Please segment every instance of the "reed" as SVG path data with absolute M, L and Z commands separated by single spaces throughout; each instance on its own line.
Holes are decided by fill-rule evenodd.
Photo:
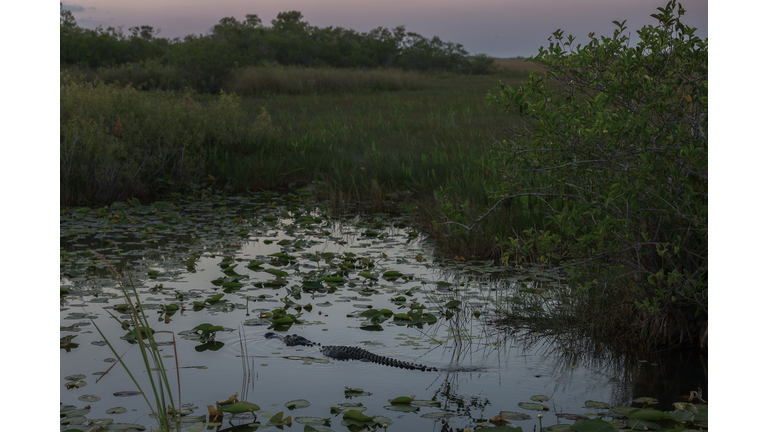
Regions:
M 125 301 L 130 307 L 131 325 L 135 340 L 140 349 L 142 358 L 152 390 L 153 398 L 152 403 L 147 397 L 147 393 L 142 389 L 133 373 L 93 319 L 92 323 L 141 393 L 158 424 L 159 430 L 169 432 L 173 430 L 180 430 L 181 394 L 178 360 L 175 337 L 171 331 L 153 331 L 149 325 L 149 321 L 145 315 L 134 284 L 130 284 L 130 292 L 124 279 L 104 256 L 94 251 L 90 251 L 103 261 L 117 280 Z M 162 333 L 169 333 L 173 336 L 174 356 L 176 363 L 177 392 L 179 396 L 177 409 L 173 399 L 170 382 L 162 360 L 162 354 L 154 337 L 154 333 Z M 121 325 L 125 324 L 110 312 L 108 312 Z M 153 377 L 152 369 L 157 371 L 157 378 Z

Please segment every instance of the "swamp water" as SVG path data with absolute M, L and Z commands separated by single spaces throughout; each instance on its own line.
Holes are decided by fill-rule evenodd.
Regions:
M 306 189 L 287 194 L 265 193 L 235 196 L 205 194 L 142 206 L 138 201 L 116 203 L 100 209 L 77 208 L 61 210 L 61 354 L 60 358 L 62 430 L 149 430 L 157 425 L 146 403 L 103 339 L 113 344 L 152 402 L 152 392 L 139 348 L 126 339 L 129 333 L 106 312 L 129 321 L 120 287 L 104 262 L 87 251 L 94 250 L 110 261 L 137 289 L 143 309 L 155 331 L 172 331 L 176 339 L 175 354 L 170 333 L 156 333 L 176 402 L 188 411 L 181 425 L 185 431 L 281 429 L 292 430 L 373 430 L 408 431 L 451 431 L 482 426 L 501 411 L 514 425 L 532 432 L 543 414 L 543 426 L 567 431 L 575 415 L 590 416 L 635 405 L 632 400 L 644 396 L 660 398 L 656 409 L 672 410 L 673 397 L 702 387 L 706 393 L 706 357 L 677 353 L 669 363 L 613 353 L 600 349 L 573 351 L 533 333 L 490 325 L 495 301 L 535 288 L 537 292 L 558 288 L 552 276 L 524 274 L 504 275 L 491 262 L 438 262 L 429 241 L 392 215 L 329 217 L 310 198 Z M 438 372 L 401 369 L 362 361 L 339 361 L 322 356 L 317 346 L 285 346 L 280 340 L 264 338 L 270 330 L 282 335 L 297 334 L 320 344 L 361 347 L 375 354 L 437 368 Z M 250 412 L 209 423 L 207 407 L 235 395 L 259 406 L 256 421 Z M 375 418 L 364 427 L 341 417 L 350 408 Z M 410 405 L 392 404 L 390 400 L 406 395 L 415 399 Z M 176 361 L 181 382 L 181 401 L 176 393 Z M 281 415 L 293 423 L 274 423 Z M 106 335 L 102 339 L 94 324 Z

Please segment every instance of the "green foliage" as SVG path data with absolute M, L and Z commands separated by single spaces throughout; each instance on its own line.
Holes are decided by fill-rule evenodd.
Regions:
M 112 83 L 114 78 L 105 75 L 122 75 L 122 84 L 131 83 L 138 86 L 135 78 L 125 79 L 126 72 L 141 70 L 149 88 L 170 88 L 181 90 L 190 84 L 199 92 L 217 93 L 224 87 L 233 72 L 246 67 L 279 65 L 286 66 L 374 69 L 395 67 L 406 70 L 425 71 L 444 71 L 483 74 L 493 70 L 493 58 L 480 54 L 471 61 L 467 60 L 468 52 L 459 44 L 443 41 L 438 37 L 427 38 L 413 32 L 407 32 L 403 26 L 391 30 L 379 27 L 366 33 L 335 27 L 319 28 L 309 24 L 298 11 L 281 12 L 271 23 L 271 27 L 264 26 L 257 15 L 249 14 L 243 22 L 229 16 L 222 18 L 209 35 L 192 35 L 171 40 L 157 37 L 157 31 L 149 25 L 129 28 L 130 35 L 123 34 L 122 30 L 113 28 L 89 30 L 79 27 L 71 13 L 62 9 L 60 24 L 60 60 L 63 67 L 77 66 L 90 69 L 105 82 Z M 115 72 L 108 70 L 128 64 L 128 68 Z M 173 70 L 174 80 L 166 73 Z
M 239 99 L 233 95 L 221 94 L 211 103 L 204 106 L 192 99 L 192 94 L 148 93 L 138 91 L 129 86 L 123 89 L 98 82 L 89 84 L 63 77 L 60 89 L 60 189 L 62 203 L 93 202 L 112 202 L 128 196 L 148 197 L 160 180 L 190 183 L 204 173 L 206 155 L 231 152 L 247 154 L 257 150 L 272 132 L 268 114 L 263 111 L 255 121 L 241 108 Z
M 84 29 L 78 26 L 71 12 L 60 8 L 60 64 L 73 64 L 84 65 L 94 68 L 144 60 L 155 57 L 161 56 L 163 51 L 161 47 L 165 42 L 155 43 L 154 38 L 155 31 L 149 26 L 135 27 L 130 29 L 132 36 L 124 35 L 121 30 L 111 27 L 104 29 L 100 26 L 93 30 Z
M 473 56 L 471 60 L 467 61 L 464 69 L 467 74 L 476 75 L 485 75 L 495 73 L 499 71 L 499 66 L 495 62 L 494 58 L 485 54 L 478 54 Z
M 251 67 L 236 69 L 232 74 L 226 89 L 242 96 L 257 96 L 283 94 L 339 93 L 369 91 L 389 91 L 421 89 L 427 87 L 427 80 L 425 76 L 416 72 L 411 72 L 394 69 L 361 70 L 332 68 L 310 68 L 287 66 L 272 66 L 268 67 Z
M 155 333 L 174 333 L 167 331 L 155 332 L 150 326 L 141 304 L 137 290 L 132 282 L 126 283 L 122 276 L 106 258 L 97 252 L 90 251 L 104 262 L 118 282 L 124 299 L 129 309 L 130 321 L 121 321 L 118 317 L 107 311 L 112 318 L 122 326 L 128 325 L 133 327 L 128 334 L 133 337 L 125 339 L 139 346 L 144 366 L 154 398 L 151 402 L 148 397 L 149 391 L 145 392 L 141 387 L 131 371 L 115 347 L 106 337 L 96 322 L 91 320 L 98 332 L 105 341 L 138 389 L 151 411 L 158 424 L 158 431 L 168 432 L 180 429 L 181 387 L 180 378 L 177 371 L 178 409 L 174 401 L 170 381 L 167 375 L 163 360 L 163 354 L 154 337 Z M 178 372 L 178 360 L 174 335 L 173 342 L 176 367 Z M 157 376 L 152 372 L 157 370 Z
M 545 77 L 531 76 L 530 81 L 516 88 L 501 84 L 488 98 L 491 105 L 519 114 L 525 121 L 512 129 L 510 139 L 498 142 L 489 164 L 504 184 L 497 198 L 499 202 L 524 197 L 538 202 L 538 210 L 548 217 L 547 226 L 528 229 L 509 241 L 505 257 L 510 260 L 530 260 L 548 264 L 564 263 L 571 286 L 589 294 L 592 301 L 607 303 L 605 292 L 620 290 L 619 302 L 631 301 L 639 310 L 634 322 L 623 317 L 646 344 L 699 344 L 700 315 L 707 313 L 707 181 L 708 177 L 707 114 L 707 42 L 694 35 L 695 30 L 679 22 L 685 10 L 673 0 L 653 16 L 659 24 L 639 29 L 637 43 L 631 46 L 624 23 L 614 22 L 618 28 L 611 37 L 592 38 L 585 46 L 575 44 L 574 37 L 565 38 L 559 29 L 552 35 L 548 49 L 541 48 L 533 60 L 549 69 Z M 616 304 L 602 304 L 608 311 Z
M 134 88 L 152 91 L 160 90 L 169 91 L 183 91 L 194 86 L 189 76 L 182 71 L 178 66 L 165 65 L 158 59 L 148 59 L 141 61 L 124 63 L 118 66 L 92 68 L 83 66 L 71 65 L 62 67 L 62 73 L 79 81 L 95 82 L 100 81 L 106 84 L 113 84 L 120 87 L 130 85 Z

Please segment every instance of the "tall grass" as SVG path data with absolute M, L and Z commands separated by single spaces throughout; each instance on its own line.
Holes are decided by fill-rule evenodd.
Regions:
M 254 118 L 240 109 L 239 101 L 235 96 L 224 94 L 204 106 L 194 100 L 191 93 L 177 94 L 162 92 L 151 93 L 139 91 L 129 85 L 124 88 L 99 82 L 87 83 L 63 75 L 60 91 L 60 201 L 65 205 L 83 202 L 106 203 L 128 197 L 150 197 L 161 179 L 184 184 L 196 181 L 204 173 L 206 153 L 212 148 L 247 154 L 264 142 L 270 132 L 269 117 L 263 112 Z
M 427 80 L 423 74 L 395 69 L 384 69 L 364 70 L 329 68 L 312 68 L 277 66 L 268 67 L 249 67 L 236 70 L 232 72 L 231 77 L 225 89 L 243 96 L 258 96 L 266 94 L 300 94 L 323 93 L 342 93 L 366 91 L 389 91 L 422 89 L 426 87 Z
M 447 253 L 469 258 L 493 256 L 497 241 L 514 235 L 516 227 L 529 226 L 537 214 L 523 202 L 507 201 L 507 211 L 493 213 L 473 234 L 460 229 L 484 212 L 492 193 L 501 189 L 484 164 L 484 153 L 492 141 L 494 131 L 509 121 L 509 115 L 486 107 L 485 95 L 498 81 L 500 77 L 443 75 L 439 77 L 383 71 L 350 72 L 364 83 L 381 73 L 395 81 L 416 77 L 424 88 L 393 92 L 359 92 L 284 94 L 293 90 L 276 86 L 278 93 L 257 93 L 256 97 L 198 95 L 189 93 L 143 92 L 97 82 L 90 84 L 63 79 L 61 95 L 61 204 L 112 201 L 128 196 L 151 197 L 164 178 L 182 186 L 212 176 L 218 183 L 244 188 L 272 188 L 316 182 L 316 193 L 330 200 L 338 211 L 370 211 L 393 210 L 401 203 L 416 204 L 413 221 L 434 235 Z M 298 83 L 323 76 L 324 70 L 283 69 L 304 76 Z M 333 75 L 336 83 L 344 81 L 343 75 Z M 511 85 L 519 78 L 501 78 Z M 254 74 L 273 72 L 253 69 Z
M 146 369 L 153 395 L 152 403 L 147 397 L 147 393 L 142 389 L 134 375 L 113 346 L 103 333 L 96 323 L 92 321 L 95 327 L 141 393 L 158 424 L 160 431 L 168 432 L 181 429 L 179 419 L 181 407 L 180 396 L 180 380 L 178 372 L 178 359 L 174 337 L 174 356 L 176 360 L 177 379 L 179 399 L 178 411 L 174 403 L 170 383 L 163 364 L 161 351 L 158 346 L 148 320 L 141 305 L 135 286 L 131 285 L 132 297 L 128 290 L 126 282 L 113 266 L 101 254 L 91 251 L 105 262 L 119 283 L 124 299 L 130 308 L 130 312 L 133 337 L 140 349 L 143 362 Z M 124 325 L 119 319 L 110 313 L 110 314 L 120 325 Z M 152 370 L 157 370 L 157 380 L 153 377 Z
M 547 70 L 542 66 L 530 61 L 525 61 L 525 59 L 511 58 L 509 59 L 495 59 L 494 66 L 496 69 L 496 74 L 511 75 L 518 75 L 527 76 L 532 72 L 543 73 Z
M 110 67 L 102 67 L 94 69 L 89 67 L 72 65 L 62 66 L 61 73 L 75 79 L 93 83 L 97 81 L 122 87 L 129 85 L 133 87 L 148 90 L 175 91 L 183 91 L 188 88 L 192 87 L 192 82 L 184 71 L 177 67 L 169 65 L 165 65 L 158 59 L 147 60 Z
M 451 254 L 485 256 L 493 255 L 498 240 L 513 235 L 515 227 L 529 226 L 534 215 L 528 207 L 516 202 L 506 203 L 508 212 L 498 212 L 485 220 L 479 234 L 468 234 L 448 222 L 449 218 L 467 223 L 479 215 L 487 205 L 489 194 L 501 189 L 485 168 L 484 154 L 495 131 L 509 121 L 510 116 L 487 107 L 484 99 L 487 91 L 498 83 L 499 77 L 451 76 L 430 79 L 425 89 L 403 92 L 291 95 L 243 98 L 243 108 L 255 112 L 263 107 L 269 111 L 274 126 L 280 130 L 279 138 L 268 146 L 260 159 L 252 161 L 253 169 L 245 169 L 249 161 L 233 157 L 227 166 L 241 166 L 228 174 L 248 173 L 252 178 L 238 178 L 235 183 L 271 178 L 284 184 L 320 181 L 319 191 L 335 205 L 343 207 L 357 204 L 356 208 L 344 208 L 339 211 L 358 210 L 380 211 L 394 208 L 400 202 L 418 203 L 417 223 L 435 235 L 447 252 Z M 501 78 L 512 86 L 516 79 Z

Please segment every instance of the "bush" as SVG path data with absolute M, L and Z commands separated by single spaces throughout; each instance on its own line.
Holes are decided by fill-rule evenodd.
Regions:
M 495 62 L 494 58 L 485 54 L 478 54 L 466 63 L 465 73 L 472 75 L 485 75 L 498 72 L 499 66 Z
M 539 262 L 559 266 L 566 272 L 572 289 L 590 305 L 593 317 L 613 314 L 612 328 L 592 329 L 607 336 L 618 332 L 648 347 L 663 345 L 706 345 L 707 289 L 707 187 L 708 181 L 707 106 L 707 41 L 694 36 L 694 29 L 679 22 L 685 10 L 673 0 L 653 16 L 659 25 L 641 28 L 636 46 L 631 46 L 624 23 L 613 22 L 618 28 L 611 37 L 592 38 L 586 46 L 576 45 L 572 36 L 564 39 L 561 31 L 555 32 L 547 49 L 542 48 L 533 60 L 547 68 L 546 77 L 531 76 L 530 81 L 517 88 L 502 85 L 487 97 L 493 106 L 519 113 L 526 121 L 511 128 L 508 140 L 498 142 L 490 162 L 497 176 L 506 184 L 497 199 L 504 201 L 523 196 L 533 201 L 548 218 L 547 226 L 527 230 L 505 243 L 507 260 L 534 258 Z M 622 303 L 634 306 L 628 314 Z

